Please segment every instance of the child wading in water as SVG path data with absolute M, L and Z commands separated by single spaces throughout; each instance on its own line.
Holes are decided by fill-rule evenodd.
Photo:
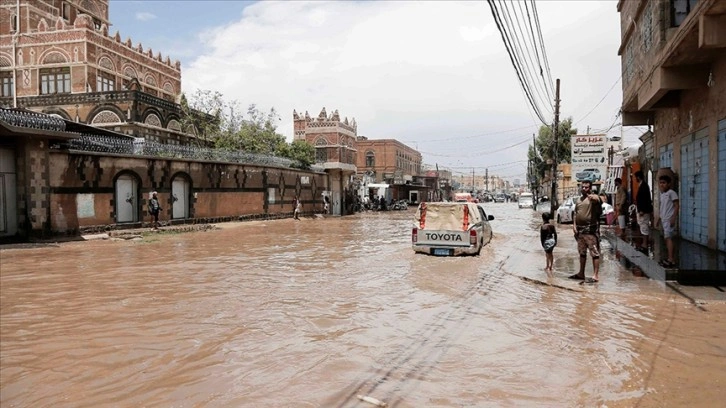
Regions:
M 546 259 L 546 266 L 545 271 L 551 274 L 553 266 L 553 250 L 557 243 L 557 236 L 556 227 L 549 223 L 551 217 L 549 212 L 544 212 L 542 215 L 543 223 L 540 228 L 540 238 L 542 246 L 545 251 Z

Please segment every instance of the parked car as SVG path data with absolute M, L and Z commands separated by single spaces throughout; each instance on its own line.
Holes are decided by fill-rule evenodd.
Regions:
M 556 217 L 556 223 L 572 223 L 574 220 L 575 200 L 579 197 L 574 196 L 568 198 L 558 207 Z
M 575 197 L 570 197 L 557 209 L 556 222 L 559 223 L 570 223 L 574 222 L 574 217 L 575 205 L 579 197 L 573 196 Z M 600 223 L 607 223 L 607 215 L 614 212 L 614 208 L 610 204 L 603 202 L 602 205 L 602 212 L 600 218 Z
M 582 171 L 575 174 L 576 178 L 578 182 L 584 181 L 588 181 L 595 182 L 601 180 L 601 174 L 599 169 L 595 168 L 587 168 Z
M 524 192 L 525 193 L 521 193 L 518 199 L 518 206 L 520 209 L 523 208 L 534 208 L 533 195 L 532 193 Z
M 493 234 L 489 222 L 495 218 L 487 215 L 483 208 L 474 203 L 430 202 L 424 202 L 419 205 L 414 216 L 414 224 L 411 237 L 414 252 L 440 256 L 476 255 L 480 253 L 483 246 L 490 242 Z

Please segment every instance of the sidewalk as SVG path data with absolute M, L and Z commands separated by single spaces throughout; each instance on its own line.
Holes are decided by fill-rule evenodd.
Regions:
M 665 240 L 659 230 L 652 230 L 650 238 L 651 244 L 647 252 L 642 252 L 635 249 L 636 244 L 640 243 L 641 236 L 638 230 L 628 227 L 619 234 L 615 226 L 602 226 L 601 231 L 602 238 L 608 240 L 613 248 L 630 262 L 639 268 L 650 278 L 665 281 L 676 281 L 680 284 L 685 285 L 719 286 L 726 285 L 726 253 L 715 250 L 677 238 L 674 241 L 674 249 L 677 267 L 668 270 L 657 263 L 666 256 Z

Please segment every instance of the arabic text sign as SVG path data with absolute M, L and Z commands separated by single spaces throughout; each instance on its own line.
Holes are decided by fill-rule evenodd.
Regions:
M 578 135 L 571 138 L 571 155 L 572 159 L 571 174 L 571 178 L 581 181 L 584 179 L 588 179 L 594 182 L 604 181 L 607 173 L 607 150 L 606 146 L 607 138 L 605 134 L 599 134 L 595 135 Z

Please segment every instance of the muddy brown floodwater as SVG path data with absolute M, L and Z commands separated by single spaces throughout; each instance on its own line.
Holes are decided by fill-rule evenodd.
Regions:
M 146 236 L 142 241 L 93 241 L 0 250 L 0 406 L 14 407 L 373 407 L 357 396 L 372 397 L 394 407 L 642 407 L 721 406 L 726 399 L 726 306 L 718 301 L 697 304 L 663 284 L 635 276 L 606 251 L 599 285 L 581 286 L 564 278 L 575 269 L 574 243 L 561 226 L 561 243 L 555 251 L 555 278 L 544 277 L 544 260 L 536 233 L 537 215 L 508 203 L 489 205 L 495 237 L 479 257 L 443 258 L 413 254 L 409 240 L 413 210 L 362 214 L 348 217 L 223 224 L 221 229 L 187 234 Z

